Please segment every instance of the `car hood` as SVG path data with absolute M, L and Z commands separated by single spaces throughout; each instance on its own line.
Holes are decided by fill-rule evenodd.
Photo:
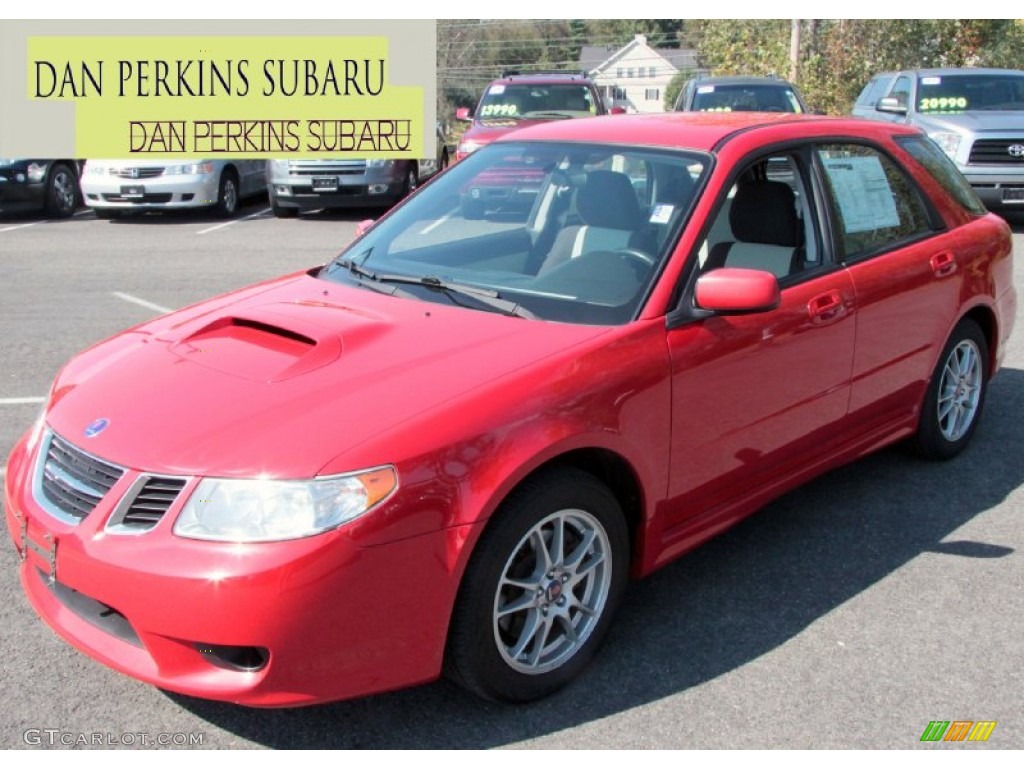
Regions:
M 506 117 L 485 118 L 474 122 L 463 136 L 463 140 L 471 140 L 481 143 L 487 143 L 516 130 L 534 125 L 561 120 L 566 118 L 541 119 L 537 118 L 523 119 L 518 119 Z
M 1018 111 L 971 111 L 960 113 L 920 115 L 916 123 L 926 130 L 946 129 L 961 132 L 970 131 L 978 133 L 990 132 L 1007 132 L 1024 133 L 1024 112 Z
M 342 453 L 434 407 L 445 406 L 458 413 L 458 396 L 608 331 L 604 328 L 534 321 L 446 305 L 392 297 L 356 287 L 327 283 L 303 273 L 229 295 L 158 319 L 103 342 L 71 361 L 55 382 L 47 420 L 52 429 L 90 453 L 123 466 L 146 471 L 183 475 L 311 477 Z M 103 418 L 108 426 L 94 437 L 85 437 L 85 428 Z

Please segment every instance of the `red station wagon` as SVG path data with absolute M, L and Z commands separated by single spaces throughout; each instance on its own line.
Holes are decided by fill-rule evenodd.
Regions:
M 551 693 L 581 672 L 605 636 L 630 577 L 643 577 L 808 479 L 895 441 L 908 440 L 927 459 L 950 459 L 965 447 L 978 425 L 989 381 L 1000 366 L 1015 314 L 1010 230 L 984 208 L 941 150 L 914 128 L 858 120 L 786 115 L 678 114 L 558 121 L 523 130 L 477 151 L 406 200 L 328 264 L 206 301 L 129 330 L 75 357 L 57 376 L 41 418 L 13 449 L 6 474 L 6 516 L 30 602 L 55 631 L 96 660 L 167 690 L 255 706 L 291 706 L 359 696 L 448 676 L 484 697 L 521 702 Z M 510 166 L 533 169 L 541 179 L 513 205 L 494 197 L 464 215 L 465 189 Z

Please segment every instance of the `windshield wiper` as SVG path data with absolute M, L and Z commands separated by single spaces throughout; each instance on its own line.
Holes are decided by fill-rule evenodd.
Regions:
M 528 113 L 523 116 L 527 119 L 538 118 L 550 118 L 571 119 L 573 115 L 562 112 L 552 111 L 542 112 L 538 111 Z
M 390 274 L 377 274 L 372 278 L 382 283 L 401 283 L 419 285 L 445 292 L 455 303 L 454 296 L 465 296 L 473 299 L 483 305 L 508 315 L 530 319 L 536 319 L 536 315 L 523 307 L 517 302 L 502 298 L 498 292 L 493 290 L 444 280 L 436 276 L 421 276 Z
M 417 299 L 413 294 L 400 288 L 396 285 L 386 285 L 385 282 L 396 282 L 394 281 L 382 281 L 375 272 L 364 267 L 352 259 L 337 259 L 326 267 L 324 272 L 328 276 L 338 268 L 346 269 L 359 285 L 389 295 Z M 372 248 L 362 254 L 364 263 L 370 254 Z

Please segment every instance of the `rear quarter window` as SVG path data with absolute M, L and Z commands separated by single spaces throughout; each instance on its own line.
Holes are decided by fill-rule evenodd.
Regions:
M 986 209 L 970 185 L 946 154 L 929 137 L 901 137 L 896 140 L 903 149 L 922 165 L 937 182 L 965 209 L 975 215 L 986 214 Z

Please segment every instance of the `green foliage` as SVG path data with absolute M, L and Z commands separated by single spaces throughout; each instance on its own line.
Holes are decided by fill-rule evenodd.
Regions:
M 1024 27 L 1019 20 L 906 19 L 902 20 L 816 20 L 803 22 L 797 82 L 812 107 L 836 114 L 848 113 L 859 92 L 874 74 L 884 71 L 914 68 L 972 66 L 1019 66 L 1021 45 L 1024 41 Z M 716 74 L 788 74 L 791 32 L 791 20 L 715 20 L 697 22 L 698 44 L 703 63 Z
M 693 73 L 688 71 L 679 71 L 670 81 L 666 87 L 663 104 L 665 111 L 672 111 L 677 97 L 689 78 L 693 76 Z

